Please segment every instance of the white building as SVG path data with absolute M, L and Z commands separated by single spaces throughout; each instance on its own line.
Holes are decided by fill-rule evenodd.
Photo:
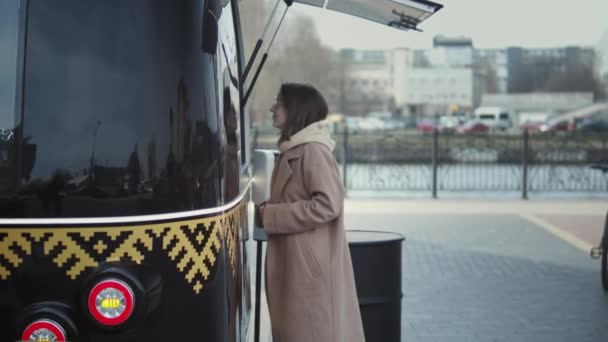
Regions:
M 479 105 L 481 94 L 481 76 L 470 68 L 410 68 L 405 71 L 400 80 L 396 85 L 394 92 L 396 105 L 400 107 L 407 107 L 411 111 L 421 112 L 425 114 L 446 113 L 452 108 L 456 106 L 462 110 L 470 111 Z
M 470 111 L 480 104 L 482 89 L 482 75 L 471 67 L 430 67 L 422 68 L 416 67 L 416 51 L 405 48 L 399 48 L 388 51 L 342 50 L 341 55 L 348 65 L 348 77 L 352 90 L 348 93 L 350 109 L 347 113 L 361 115 L 373 111 L 399 110 L 405 114 L 412 113 L 421 114 L 448 113 L 450 108 L 456 107 L 465 111 Z
M 398 107 L 402 107 L 407 105 L 405 101 L 405 93 L 407 86 L 407 79 L 403 76 L 408 74 L 414 67 L 416 57 L 415 55 L 415 51 L 407 48 L 401 48 L 392 50 L 391 57 L 391 74 L 393 87 L 392 92 L 394 95 L 395 102 Z
M 472 67 L 475 61 L 473 42 L 470 38 L 464 37 L 448 37 L 439 35 L 434 37 L 433 42 L 433 48 L 428 50 L 419 50 L 431 67 L 440 67 L 444 68 L 449 67 L 461 68 Z

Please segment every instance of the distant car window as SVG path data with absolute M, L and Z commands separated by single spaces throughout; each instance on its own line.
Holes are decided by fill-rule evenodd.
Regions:
M 500 114 L 499 118 L 505 120 L 503 119 L 508 119 L 509 117 L 508 113 L 500 113 Z
M 483 119 L 491 119 L 491 120 L 495 119 L 495 115 L 493 114 L 482 114 L 478 116 L 480 117 L 478 118 Z

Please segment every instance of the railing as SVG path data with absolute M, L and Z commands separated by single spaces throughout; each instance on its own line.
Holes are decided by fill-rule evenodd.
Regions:
M 344 179 L 349 190 L 375 190 L 430 191 L 435 198 L 440 191 L 454 192 L 463 191 L 520 192 L 522 198 L 528 198 L 528 192 L 575 192 L 608 193 L 608 174 L 591 168 L 595 164 L 608 164 L 608 134 L 483 134 L 477 135 L 435 134 L 421 134 L 417 132 L 397 131 L 350 134 L 346 132 L 334 135 L 337 145 L 334 155 L 341 165 Z M 263 148 L 276 148 L 276 135 L 257 135 L 256 146 Z

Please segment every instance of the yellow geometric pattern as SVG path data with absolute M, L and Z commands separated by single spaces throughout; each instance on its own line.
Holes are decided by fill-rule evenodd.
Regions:
M 240 224 L 242 215 L 245 215 L 245 207 L 241 206 L 235 215 L 228 216 L 224 217 L 221 221 L 222 227 L 222 232 L 226 232 L 227 235 L 225 239 L 228 250 L 233 272 L 233 276 L 236 276 L 237 264 L 237 254 L 238 244 L 241 238 L 240 233 Z
M 0 231 L 0 253 L 8 262 L 14 268 L 18 268 L 24 260 L 15 252 L 15 247 L 17 247 L 29 254 L 31 253 L 31 243 L 25 238 L 17 234 L 2 234 L 2 231 Z M 11 271 L 8 269 L 8 265 L 4 265 L 0 262 L 0 279 L 5 280 L 11 275 Z
M 128 260 L 139 264 L 143 262 L 149 253 L 154 251 L 155 245 L 160 247 L 174 263 L 179 271 L 197 294 L 203 289 L 205 283 L 212 278 L 217 259 L 225 242 L 233 274 L 236 274 L 238 246 L 240 227 L 244 222 L 244 205 L 241 203 L 230 210 L 213 216 L 183 221 L 126 226 L 43 228 L 0 228 L 0 280 L 8 280 L 13 271 L 21 266 L 25 257 L 31 255 L 35 245 L 41 244 L 44 255 L 52 258 L 53 263 L 65 272 L 70 279 L 75 280 L 85 269 L 97 267 L 100 263 L 122 260 Z

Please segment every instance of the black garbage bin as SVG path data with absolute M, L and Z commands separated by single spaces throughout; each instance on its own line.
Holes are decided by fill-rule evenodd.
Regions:
M 347 238 L 352 259 L 355 281 L 361 312 L 366 342 L 397 342 L 401 341 L 401 312 L 402 286 L 402 243 L 405 238 L 400 234 L 389 232 L 353 230 L 346 230 Z

